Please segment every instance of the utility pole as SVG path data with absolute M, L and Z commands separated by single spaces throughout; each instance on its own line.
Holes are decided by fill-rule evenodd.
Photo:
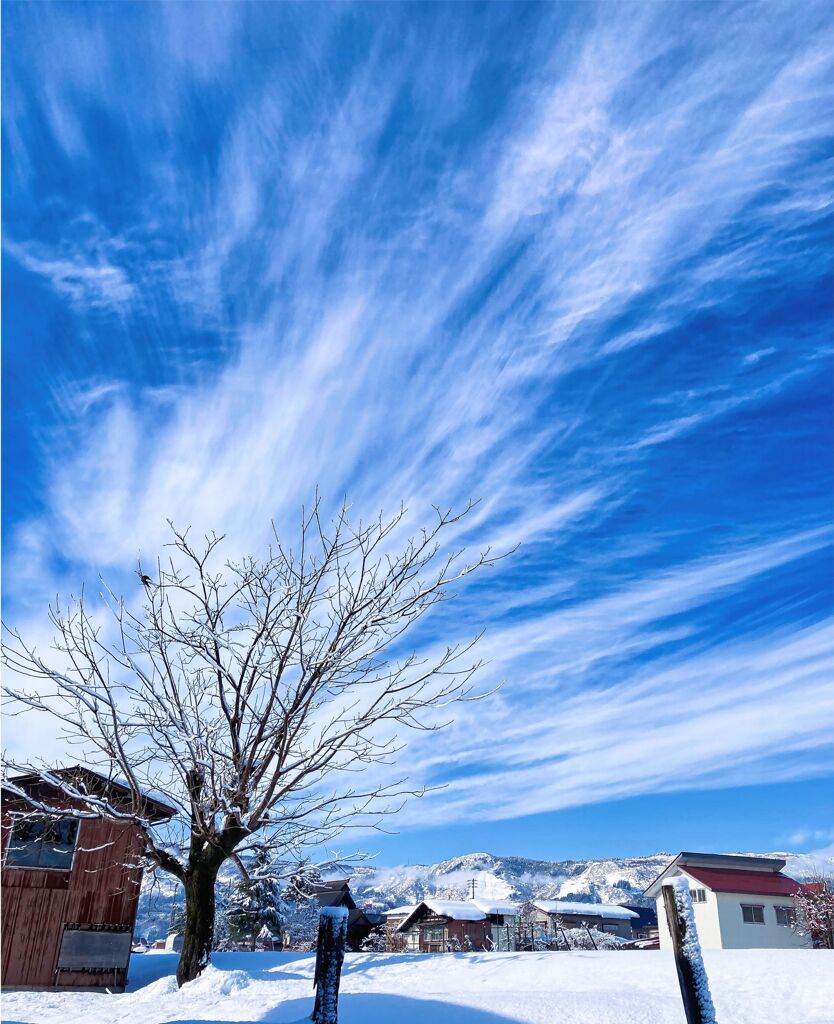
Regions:
M 477 880 L 473 878 L 468 881 L 469 893 L 469 898 L 474 900 L 475 896 L 475 890 L 477 886 Z

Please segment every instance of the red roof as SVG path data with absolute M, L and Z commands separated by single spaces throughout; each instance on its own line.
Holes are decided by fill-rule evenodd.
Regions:
M 691 866 L 681 863 L 677 866 L 691 877 L 717 892 L 730 892 L 757 895 L 790 896 L 803 888 L 798 882 L 778 872 L 769 872 L 727 869 L 725 870 Z

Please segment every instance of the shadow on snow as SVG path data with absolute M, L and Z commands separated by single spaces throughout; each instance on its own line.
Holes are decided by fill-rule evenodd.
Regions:
M 442 1001 L 417 999 L 390 994 L 346 993 L 339 998 L 339 1024 L 389 1024 L 393 1021 L 403 1024 L 434 1019 L 440 1024 L 516 1024 L 512 1019 L 484 1010 L 450 1004 Z M 172 1021 L 167 1024 L 308 1024 L 313 1006 L 313 997 L 291 999 L 267 1011 L 264 1016 L 248 1021 L 238 1021 L 234 1022 L 198 1019 Z

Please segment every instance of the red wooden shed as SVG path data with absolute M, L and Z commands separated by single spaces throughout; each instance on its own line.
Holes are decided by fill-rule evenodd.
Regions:
M 134 824 L 98 819 L 39 815 L 21 792 L 54 808 L 81 806 L 35 774 L 9 779 L 9 787 L 3 786 L 2 827 L 2 986 L 10 988 L 124 988 L 141 884 L 144 840 Z M 50 773 L 89 793 L 105 796 L 112 806 L 136 807 L 129 789 L 85 767 L 75 766 Z M 168 820 L 177 812 L 162 801 L 142 794 L 141 816 L 153 822 Z

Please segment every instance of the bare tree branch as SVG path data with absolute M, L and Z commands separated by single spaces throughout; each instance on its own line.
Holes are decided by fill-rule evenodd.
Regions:
M 46 660 L 14 630 L 4 629 L 3 661 L 23 678 L 38 680 L 39 688 L 3 687 L 13 711 L 34 710 L 53 717 L 68 737 L 83 744 L 93 765 L 123 784 L 129 797 L 117 806 L 50 773 L 47 766 L 5 764 L 5 771 L 37 772 L 72 800 L 73 814 L 133 823 L 144 837 L 149 860 L 180 879 L 189 895 L 198 876 L 211 875 L 230 857 L 245 871 L 239 855 L 254 840 L 284 857 L 333 839 L 345 828 L 376 825 L 414 791 L 401 779 L 354 786 L 351 780 L 374 765 L 389 766 L 400 749 L 402 729 L 435 730 L 447 723 L 437 716 L 456 702 L 482 697 L 471 686 L 480 662 L 470 659 L 476 640 L 447 646 L 428 659 L 401 650 L 403 636 L 447 596 L 454 583 L 497 560 L 488 550 L 468 562 L 460 550 L 444 552 L 442 538 L 469 513 L 436 510 L 436 520 L 398 548 L 394 543 L 406 512 L 352 526 L 346 505 L 326 524 L 317 495 L 310 509 L 303 510 L 297 553 L 283 544 L 273 526 L 273 542 L 264 558 L 219 562 L 223 536 L 211 533 L 198 543 L 170 524 L 172 540 L 152 570 L 136 566 L 145 602 L 137 612 L 104 584 L 101 597 L 110 621 L 103 625 L 89 610 L 83 591 L 64 606 L 57 598 L 47 614 L 55 630 L 54 653 Z M 179 813 L 162 835 L 142 813 L 145 792 L 161 791 Z M 43 805 L 32 810 L 47 815 L 59 809 Z

